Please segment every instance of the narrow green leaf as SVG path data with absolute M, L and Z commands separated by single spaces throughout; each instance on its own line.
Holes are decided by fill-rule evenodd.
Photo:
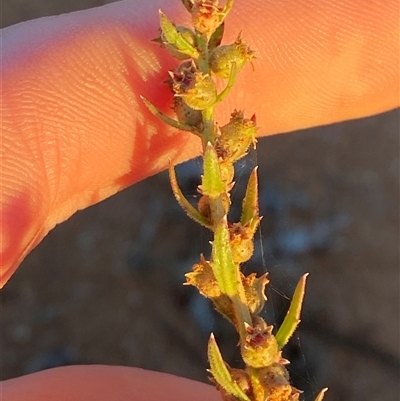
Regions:
M 224 31 L 224 23 L 218 26 L 218 27 L 211 36 L 208 42 L 208 51 L 211 52 L 214 48 L 218 47 L 221 43 Z
M 160 25 L 163 36 L 168 44 L 174 47 L 179 51 L 195 59 L 199 58 L 199 53 L 197 49 L 191 44 L 180 34 L 175 26 L 161 10 L 159 10 L 160 20 Z
M 222 292 L 230 297 L 237 295 L 239 290 L 238 277 L 239 275 L 238 270 L 238 266 L 233 262 L 230 241 L 230 237 L 226 217 L 223 217 L 217 226 L 214 233 L 214 240 L 212 244 L 212 258 L 211 265 L 218 284 Z
M 178 184 L 177 179 L 174 168 L 171 164 L 169 171 L 169 175 L 171 187 L 174 195 L 179 204 L 184 210 L 188 216 L 198 223 L 210 229 L 213 227 L 202 214 L 194 207 L 191 204 L 184 196 L 180 189 Z
M 157 117 L 162 121 L 164 121 L 166 125 L 167 124 L 173 128 L 179 129 L 181 131 L 186 131 L 201 137 L 201 134 L 197 131 L 196 127 L 187 124 L 183 124 L 166 115 L 155 106 L 151 103 L 144 97 L 140 96 L 143 102 L 152 114 Z
M 228 95 L 234 84 L 236 80 L 237 74 L 237 67 L 236 62 L 232 62 L 231 65 L 230 76 L 229 74 L 228 82 L 225 88 L 218 94 L 216 99 L 216 103 L 220 102 Z
M 226 4 L 222 12 L 222 16 L 223 15 L 221 19 L 221 23 L 223 22 L 229 13 L 232 8 L 234 0 L 227 0 Z
M 308 275 L 308 272 L 300 279 L 296 287 L 289 309 L 285 318 L 276 335 L 276 339 L 280 348 L 284 346 L 292 335 L 300 322 L 300 315 L 305 292 L 306 279 Z
M 232 377 L 223 359 L 213 334 L 211 334 L 208 344 L 208 357 L 210 365 L 210 371 L 216 381 L 219 385 L 225 389 L 225 391 L 242 401 L 251 401 L 249 398 L 237 383 Z
M 316 401 L 322 401 L 324 398 L 324 396 L 326 392 L 328 389 L 329 388 L 324 388 L 324 389 L 320 391 L 320 392 L 317 396 L 315 400 Z
M 150 102 L 145 98 L 142 96 L 140 96 L 141 99 L 152 114 L 154 115 L 170 126 L 179 130 L 191 132 L 196 135 L 200 137 L 200 133 L 197 131 L 196 127 L 181 123 L 177 121 L 163 113 L 159 110 Z
M 205 150 L 203 166 L 204 170 L 204 174 L 202 178 L 201 190 L 203 195 L 207 195 L 212 199 L 216 199 L 227 190 L 221 176 L 218 158 L 215 148 L 209 143 L 208 143 Z
M 258 219 L 259 215 L 258 194 L 258 188 L 257 167 L 255 167 L 250 175 L 247 187 L 245 196 L 243 200 L 242 207 L 242 213 L 240 223 L 244 226 L 252 220 L 254 219 Z

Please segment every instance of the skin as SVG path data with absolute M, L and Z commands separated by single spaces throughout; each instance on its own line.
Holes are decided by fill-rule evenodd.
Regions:
M 157 10 L 161 8 L 174 21 L 188 24 L 188 15 L 178 1 L 154 0 L 120 2 L 92 10 L 31 21 L 3 29 L 2 57 L 1 207 L 0 287 L 6 283 L 25 257 L 55 225 L 67 219 L 78 210 L 88 207 L 141 180 L 166 168 L 170 159 L 175 165 L 200 153 L 200 141 L 193 136 L 167 127 L 148 112 L 138 96 L 143 95 L 165 112 L 170 111 L 171 95 L 163 81 L 175 60 L 149 40 L 157 36 L 158 20 Z M 242 35 L 257 53 L 257 59 L 242 71 L 232 92 L 217 111 L 216 121 L 225 122 L 234 108 L 243 108 L 248 116 L 256 111 L 260 137 L 367 116 L 399 107 L 399 30 L 397 1 L 326 0 L 276 1 L 247 0 L 237 1 L 228 19 L 224 42 L 233 42 L 241 27 Z M 208 386 L 186 380 L 131 368 L 101 366 L 60 368 L 4 382 L 2 388 L 7 400 L 108 400 L 113 399 L 156 400 L 219 399 L 214 390 Z

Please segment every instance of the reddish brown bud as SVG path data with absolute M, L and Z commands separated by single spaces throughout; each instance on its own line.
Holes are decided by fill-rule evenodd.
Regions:
M 211 106 L 215 103 L 217 96 L 217 90 L 214 82 L 210 75 L 199 72 L 193 62 L 185 62 L 172 72 L 170 72 L 171 82 L 175 96 L 181 97 L 189 107 L 195 110 L 203 110 Z
M 255 327 L 248 326 L 246 327 L 247 334 L 244 342 L 241 347 L 242 358 L 247 365 L 256 368 L 261 368 L 266 367 L 279 360 L 280 355 L 277 341 L 276 340 L 272 333 L 272 326 L 267 326 L 265 322 L 260 317 L 258 320 L 254 326 Z

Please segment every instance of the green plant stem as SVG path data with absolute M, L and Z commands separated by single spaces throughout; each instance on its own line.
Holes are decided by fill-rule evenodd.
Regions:
M 214 123 L 214 107 L 210 107 L 202 111 L 203 123 L 202 139 L 202 143 L 203 153 L 205 150 L 208 142 L 209 143 L 214 144 L 215 140 Z
M 202 36 L 199 36 L 197 45 L 199 49 L 200 53 L 200 55 L 197 60 L 197 63 L 200 71 L 204 73 L 209 73 L 209 60 L 208 43 L 206 38 Z
M 230 298 L 234 307 L 235 316 L 241 341 L 244 341 L 246 334 L 245 322 L 246 323 L 251 326 L 252 322 L 251 316 L 247 305 L 247 301 L 244 288 L 240 274 L 239 265 L 237 265 L 235 281 L 236 280 L 238 284 L 238 292 Z M 203 122 L 204 126 L 202 136 L 203 154 L 208 143 L 215 144 L 214 111 L 214 106 L 206 109 L 202 112 L 203 116 Z M 215 199 L 210 199 L 211 219 L 215 229 L 221 220 L 226 214 L 222 198 L 221 196 Z
M 257 278 L 255 272 L 245 277 L 239 267 L 251 258 L 254 250 L 254 234 L 261 220 L 259 214 L 257 168 L 251 173 L 242 205 L 242 214 L 239 222 L 229 223 L 230 192 L 234 185 L 234 163 L 246 155 L 252 143 L 255 148 L 257 130 L 255 115 L 247 119 L 242 111 L 234 110 L 227 124 L 217 128 L 214 117 L 216 104 L 224 100 L 234 85 L 237 74 L 255 54 L 238 35 L 234 44 L 220 46 L 224 30 L 224 21 L 235 0 L 225 0 L 225 7 L 219 6 L 219 1 L 181 0 L 186 9 L 192 14 L 194 30 L 176 26 L 167 16 L 160 11 L 161 36 L 155 41 L 163 46 L 175 57 L 184 61 L 170 73 L 169 85 L 176 98 L 173 106 L 177 116 L 177 121 L 163 113 L 148 101 L 141 97 L 150 112 L 172 127 L 193 133 L 201 138 L 203 151 L 203 173 L 198 191 L 201 195 L 196 209 L 184 196 L 179 187 L 173 166 L 169 170 L 172 190 L 178 202 L 190 217 L 214 232 L 210 260 L 206 260 L 201 254 L 200 260 L 186 276 L 186 283 L 194 286 L 206 297 L 211 299 L 216 309 L 234 325 L 240 337 L 240 349 L 245 369 L 230 368 L 224 360 L 212 333 L 208 345 L 209 370 L 224 400 L 251 401 L 279 401 L 298 400 L 300 392 L 290 384 L 289 377 L 281 351 L 299 325 L 307 274 L 300 279 L 285 319 L 275 336 L 265 320 L 259 315 L 266 301 L 265 290 L 268 280 L 265 275 Z M 223 90 L 219 94 L 214 77 L 228 80 Z M 327 389 L 323 389 L 314 401 L 322 401 Z
M 228 95 L 234 84 L 236 79 L 237 73 L 236 63 L 234 62 L 233 61 L 230 74 L 228 82 L 226 86 L 218 95 L 216 101 L 216 103 L 220 102 Z
M 231 298 L 234 308 L 235 315 L 237 322 L 238 327 L 237 327 L 240 337 L 241 342 L 244 342 L 246 337 L 246 330 L 245 323 L 252 326 L 251 316 L 248 308 L 246 305 L 245 294 L 243 286 L 240 279 L 239 284 L 239 289 L 238 294 L 232 297 Z
M 190 125 L 181 123 L 158 110 L 155 106 L 142 96 L 139 96 L 152 114 L 160 119 L 168 125 L 182 131 L 187 131 L 192 133 L 199 137 L 202 135 L 198 132 L 197 128 Z

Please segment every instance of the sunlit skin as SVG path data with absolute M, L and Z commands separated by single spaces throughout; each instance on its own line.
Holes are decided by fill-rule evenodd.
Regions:
M 55 225 L 67 219 L 78 210 L 88 207 L 137 182 L 166 168 L 169 160 L 179 163 L 200 154 L 200 142 L 195 136 L 169 128 L 151 115 L 140 100 L 141 94 L 165 112 L 170 112 L 171 96 L 163 81 L 176 61 L 151 41 L 158 33 L 158 8 L 162 9 L 174 21 L 188 24 L 188 16 L 178 0 L 121 1 L 93 10 L 27 22 L 3 30 L 1 107 L 2 111 L 1 156 L 1 254 L 0 286 L 4 285 L 27 255 Z M 249 117 L 256 112 L 259 135 L 263 136 L 367 116 L 399 107 L 399 29 L 397 0 L 379 2 L 356 0 L 299 0 L 295 1 L 237 0 L 226 25 L 225 42 L 234 42 L 240 28 L 243 36 L 256 52 L 257 58 L 241 72 L 232 92 L 218 109 L 216 121 L 225 122 L 234 108 L 243 108 Z M 2 390 L 6 400 L 153 400 L 216 400 L 220 398 L 210 386 L 130 368 L 105 367 L 69 367 L 4 382 Z

